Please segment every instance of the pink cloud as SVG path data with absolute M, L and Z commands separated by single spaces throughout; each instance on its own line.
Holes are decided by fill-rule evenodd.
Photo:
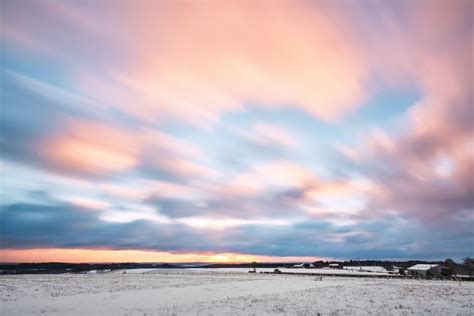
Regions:
M 145 6 L 129 19 L 135 26 L 128 31 L 139 33 L 143 42 L 139 44 L 141 58 L 134 59 L 123 76 L 127 78 L 126 84 L 139 90 L 141 95 L 146 95 L 152 102 L 162 105 L 179 116 L 189 116 L 183 110 L 202 117 L 238 108 L 247 101 L 271 106 L 294 105 L 322 119 L 331 120 L 346 112 L 362 99 L 366 70 L 358 46 L 351 40 L 350 31 L 339 16 L 334 16 L 324 8 L 310 10 L 303 4 L 290 6 L 280 5 L 213 4 L 209 5 L 191 5 L 185 10 L 180 6 Z M 160 27 L 156 27 L 152 21 L 161 19 Z M 348 32 L 337 32 L 338 27 Z M 157 18 L 156 11 L 161 12 Z
M 373 180 L 381 193 L 373 196 L 365 214 L 372 217 L 391 210 L 395 210 L 404 216 L 414 217 L 430 223 L 444 224 L 455 219 L 457 215 L 474 207 L 472 174 L 474 157 L 471 149 L 474 139 L 474 131 L 472 105 L 473 96 L 472 81 L 472 29 L 466 28 L 468 16 L 459 10 L 459 3 L 452 6 L 430 6 L 423 11 L 415 11 L 415 19 L 410 21 L 415 26 L 413 36 L 403 39 L 393 38 L 398 47 L 407 47 L 402 53 L 393 52 L 391 56 L 392 65 L 385 68 L 387 77 L 396 74 L 398 80 L 412 80 L 417 83 L 422 95 L 420 100 L 410 108 L 402 130 L 392 133 L 377 132 L 369 134 L 360 148 L 341 147 L 341 152 L 358 164 L 366 164 L 365 171 Z M 445 17 L 442 23 L 434 23 L 436 15 Z M 450 41 L 442 49 L 438 47 L 441 40 Z M 424 19 L 433 22 L 428 32 Z M 404 33 L 400 30 L 392 32 L 395 34 Z M 413 62 L 417 67 L 409 67 Z
M 80 173 L 91 174 L 105 174 L 130 170 L 138 164 L 137 156 L 139 149 L 135 143 L 132 136 L 119 130 L 104 125 L 87 122 L 72 121 L 67 124 L 63 133 L 45 141 L 43 145 L 46 149 L 45 155 L 49 162 L 62 169 Z
M 71 3 L 46 6 L 22 16 L 24 10 L 10 10 L 6 39 L 29 48 L 41 48 L 41 52 L 61 64 L 83 95 L 87 95 L 98 111 L 113 109 L 139 118 L 143 124 L 135 131 L 84 121 L 69 121 L 53 136 L 40 142 L 46 149 L 40 152 L 50 166 L 78 174 L 104 175 L 121 173 L 142 168 L 155 177 L 177 176 L 196 193 L 168 183 L 144 185 L 138 189 L 132 185 L 115 185 L 102 189 L 111 195 L 141 201 L 151 196 L 186 199 L 183 212 L 204 201 L 194 201 L 195 197 L 209 198 L 216 206 L 212 211 L 227 214 L 230 227 L 257 221 L 257 217 L 280 208 L 286 213 L 303 211 L 314 217 L 344 221 L 344 212 L 379 218 L 396 211 L 400 216 L 442 222 L 474 208 L 472 173 L 474 167 L 472 109 L 472 52 L 473 48 L 471 3 L 463 0 L 424 5 L 401 3 L 395 11 L 391 5 L 374 4 L 369 10 L 351 10 L 351 6 L 308 4 L 178 4 L 167 2 L 120 2 L 112 7 L 102 6 L 92 12 L 89 7 Z M 370 179 L 364 184 L 352 179 L 333 181 L 319 179 L 310 169 L 289 161 L 277 161 L 255 164 L 246 171 L 223 180 L 225 176 L 208 166 L 207 156 L 196 145 L 147 127 L 158 121 L 170 123 L 170 118 L 204 126 L 219 120 L 223 113 L 244 110 L 248 104 L 266 107 L 290 106 L 323 120 L 334 121 L 358 106 L 373 89 L 389 86 L 416 88 L 422 97 L 410 109 L 401 130 L 393 133 L 371 129 L 361 148 L 339 147 Z M 280 126 L 258 122 L 251 131 L 255 141 L 262 143 L 277 143 L 291 149 L 298 142 L 295 136 Z M 151 208 L 137 216 L 109 214 L 108 220 L 131 221 L 138 218 L 160 220 Z M 50 97 L 53 93 L 32 81 L 29 86 Z M 203 227 L 219 223 L 214 217 L 202 217 Z M 76 204 L 100 207 L 95 201 L 76 200 Z
M 77 174 L 102 176 L 120 173 L 136 169 L 143 168 L 181 177 L 217 177 L 219 173 L 203 164 L 208 157 L 194 144 L 156 130 L 142 129 L 131 131 L 119 128 L 105 123 L 88 121 L 77 119 L 65 119 L 58 130 L 51 135 L 42 140 L 38 150 L 48 166 L 61 170 Z
M 333 10 L 332 5 L 301 3 L 261 3 L 253 5 L 244 2 L 224 3 L 189 3 L 145 2 L 141 3 L 123 2 L 114 4 L 113 10 L 105 5 L 92 13 L 89 7 L 72 3 L 60 4 L 45 2 L 40 8 L 32 7 L 26 22 L 18 23 L 13 17 L 9 23 L 9 32 L 21 34 L 23 42 L 40 43 L 48 48 L 52 54 L 69 64 L 74 77 L 79 83 L 81 92 L 102 103 L 117 107 L 122 111 L 148 121 L 175 118 L 196 124 L 216 121 L 223 112 L 241 110 L 249 103 L 265 106 L 294 106 L 321 119 L 329 121 L 335 120 L 357 106 L 365 98 L 365 83 L 368 73 L 367 60 L 343 10 Z M 74 63 L 74 54 L 89 56 L 92 52 L 87 49 L 91 39 L 99 45 L 96 50 L 100 64 L 95 64 L 92 57 L 86 67 Z M 62 44 L 71 43 L 70 34 L 75 34 L 77 52 Z M 65 26 L 64 31 L 53 28 L 58 22 Z M 9 38 L 14 42 L 20 36 Z M 109 53 L 105 56 L 104 46 Z

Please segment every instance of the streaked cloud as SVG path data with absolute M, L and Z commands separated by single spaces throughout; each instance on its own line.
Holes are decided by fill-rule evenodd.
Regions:
M 129 170 L 136 166 L 138 162 L 136 158 L 138 149 L 134 140 L 130 135 L 108 127 L 86 122 L 72 122 L 66 126 L 60 136 L 47 140 L 43 147 L 47 148 L 46 156 L 48 160 L 60 168 L 86 174 L 91 173 L 114 173 Z
M 207 3 L 48 1 L 2 2 L 1 112 L 1 209 L 0 254 L 5 258 L 28 258 L 27 250 L 39 258 L 69 258 L 73 261 L 122 260 L 131 256 L 154 261 L 197 261 L 286 260 L 318 257 L 439 258 L 468 256 L 473 243 L 474 177 L 474 131 L 472 75 L 473 27 L 469 1 L 360 4 L 356 3 L 312 2 Z

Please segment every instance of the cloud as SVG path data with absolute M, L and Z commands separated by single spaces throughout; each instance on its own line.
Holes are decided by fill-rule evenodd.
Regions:
M 335 257 L 358 257 L 383 258 L 388 256 L 395 258 L 409 258 L 415 256 L 421 256 L 425 258 L 439 258 L 440 250 L 450 245 L 450 255 L 462 256 L 465 250 L 462 245 L 453 241 L 472 242 L 472 234 L 462 235 L 457 231 L 446 231 L 434 236 L 430 230 L 420 230 L 418 226 L 403 219 L 391 219 L 370 221 L 343 227 L 337 227 L 326 221 L 306 221 L 289 225 L 274 221 L 262 224 L 257 222 L 248 221 L 242 225 L 233 225 L 230 221 L 224 230 L 209 230 L 207 225 L 213 225 L 213 221 L 196 221 L 196 228 L 179 222 L 161 223 L 144 220 L 135 220 L 131 222 L 115 222 L 101 220 L 99 214 L 68 204 L 45 205 L 25 204 L 2 205 L 1 211 L 3 228 L 0 233 L 3 252 L 7 249 L 61 248 L 66 249 L 99 249 L 165 251 L 180 254 L 206 252 L 219 253 L 223 252 L 255 254 L 273 256 L 306 256 L 310 253 L 315 256 L 322 253 Z M 416 245 L 415 241 L 423 241 L 424 246 Z
M 46 140 L 43 146 L 46 150 L 45 155 L 48 161 L 56 167 L 64 170 L 86 174 L 105 174 L 116 173 L 129 170 L 135 167 L 138 163 L 137 158 L 138 150 L 136 142 L 132 135 L 126 133 L 100 124 L 87 122 L 80 122 L 76 120 L 72 122 L 66 122 L 61 135 Z
M 238 226 L 254 223 L 259 223 L 263 225 L 265 221 L 273 222 L 269 219 L 284 220 L 290 223 L 316 218 L 325 220 L 329 220 L 338 225 L 355 221 L 350 217 L 360 212 L 364 207 L 367 199 L 366 195 L 371 193 L 374 189 L 372 184 L 367 179 L 359 178 L 352 178 L 333 180 L 326 180 L 320 179 L 311 171 L 302 166 L 286 161 L 273 161 L 265 164 L 256 165 L 231 177 L 203 183 L 196 182 L 192 187 L 187 190 L 181 188 L 167 192 L 158 190 L 148 196 L 146 202 L 155 207 L 161 213 L 171 218 L 175 218 L 190 222 L 196 219 L 206 222 L 219 221 L 223 223 L 227 220 Z
M 35 48 L 44 47 L 47 53 L 55 56 L 68 67 L 82 92 L 103 104 L 112 105 L 121 111 L 146 121 L 174 118 L 197 124 L 216 121 L 223 112 L 242 110 L 249 102 L 263 106 L 295 106 L 323 120 L 334 120 L 358 105 L 363 98 L 367 71 L 365 58 L 346 19 L 328 4 L 266 4 L 252 5 L 241 3 L 213 4 L 183 4 L 149 3 L 135 4 L 132 11 L 129 3 L 116 4 L 113 11 L 106 4 L 100 5 L 102 14 L 98 15 L 87 6 L 71 3 L 58 5 L 47 2 L 27 7 L 11 2 L 6 8 L 6 41 L 15 44 L 31 43 Z M 93 56 L 92 48 L 86 48 L 91 40 L 96 44 L 97 56 Z M 64 29 L 53 28 L 58 24 L 64 25 Z M 80 64 L 72 63 L 77 59 L 81 60 Z M 76 34 L 72 42 L 70 34 Z
M 30 78 L 5 69 L 2 73 L 5 83 L 5 88 L 2 92 L 4 103 L 2 129 L 0 143 L 7 159 L 20 161 L 56 172 L 81 177 L 107 177 L 141 169 L 145 174 L 150 173 L 158 177 L 182 180 L 191 177 L 210 177 L 219 175 L 216 171 L 202 164 L 207 158 L 197 145 L 144 125 L 132 129 L 123 122 L 105 114 L 100 106 L 86 98 L 75 95 L 59 87 Z M 36 108 L 41 106 L 41 112 Z M 30 113 L 37 113 L 34 117 Z
M 296 137 L 286 128 L 277 124 L 271 123 L 261 122 L 257 122 L 252 126 L 250 130 L 244 133 L 245 137 L 251 142 L 259 146 L 268 147 L 281 147 L 287 150 L 293 150 L 298 147 L 299 143 Z
M 225 230 L 231 227 L 243 226 L 248 225 L 271 226 L 289 226 L 293 223 L 286 219 L 274 219 L 266 218 L 257 220 L 253 219 L 248 220 L 237 218 L 217 218 L 195 217 L 185 217 L 177 219 L 178 222 L 183 223 L 191 227 L 205 230 L 209 231 L 216 230 Z
M 459 215 L 474 209 L 474 186 L 473 177 L 474 157 L 472 149 L 474 130 L 472 106 L 473 95 L 472 82 L 472 54 L 473 40 L 467 1 L 459 1 L 451 4 L 438 2 L 428 6 L 418 3 L 414 7 L 402 5 L 397 13 L 385 7 L 378 11 L 384 18 L 385 36 L 382 40 L 377 32 L 373 32 L 374 40 L 369 45 L 382 56 L 388 57 L 390 62 L 375 59 L 374 64 L 382 78 L 391 84 L 409 83 L 417 86 L 421 93 L 421 99 L 408 110 L 406 119 L 399 130 L 390 132 L 373 130 L 361 141 L 362 145 L 357 148 L 341 146 L 339 151 L 355 165 L 355 169 L 364 174 L 373 182 L 376 189 L 370 197 L 364 214 L 368 217 L 380 217 L 389 212 L 395 212 L 431 225 L 450 227 L 456 223 Z M 403 50 L 393 50 L 393 47 L 403 47 Z M 405 36 L 409 31 L 412 36 Z
M 474 145 L 472 117 L 472 21 L 469 1 L 364 6 L 338 3 L 223 4 L 133 3 L 98 3 L 41 1 L 28 3 L 6 1 L 2 37 L 7 58 L 1 62 L 4 81 L 1 146 L 7 177 L 6 195 L 2 207 L 2 248 L 69 247 L 120 249 L 156 249 L 162 251 L 205 251 L 276 255 L 321 255 L 339 257 L 411 257 L 438 258 L 449 254 L 462 256 L 472 239 Z M 408 89 L 420 97 L 406 112 L 381 110 L 381 114 L 395 113 L 398 126 L 362 128 L 344 114 L 357 110 L 372 93 L 387 90 Z M 335 143 L 343 159 L 325 150 Z M 378 122 L 364 116 L 368 126 Z M 360 132 L 360 147 L 353 144 Z
M 97 210 L 103 210 L 111 207 L 111 206 L 108 202 L 96 199 L 90 198 L 86 198 L 78 196 L 66 196 L 68 197 L 63 197 L 64 201 L 78 207 L 86 209 Z
M 39 205 L 22 203 L 2 206 L 1 210 L 3 228 L 1 234 L 2 248 L 39 248 L 62 247 L 68 248 L 79 247 L 111 247 L 117 249 L 159 249 L 164 250 L 187 249 L 202 250 L 210 248 L 211 244 L 204 235 L 197 236 L 193 231 L 188 229 L 183 225 L 164 226 L 159 223 L 148 221 L 138 217 L 130 221 L 112 221 L 100 219 L 101 214 L 91 212 L 69 204 Z

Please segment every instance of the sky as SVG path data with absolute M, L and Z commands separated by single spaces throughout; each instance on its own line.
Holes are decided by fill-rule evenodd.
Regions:
M 469 0 L 397 1 L 117 1 L 1 0 L 0 17 L 1 60 L 0 207 L 0 262 L 45 261 L 90 262 L 121 261 L 192 262 L 305 261 L 324 259 L 459 259 L 474 255 L 474 211 L 473 6 Z

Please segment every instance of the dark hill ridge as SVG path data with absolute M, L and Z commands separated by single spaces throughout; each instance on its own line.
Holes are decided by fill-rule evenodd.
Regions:
M 176 265 L 167 263 L 70 263 L 48 262 L 46 263 L 28 263 L 6 264 L 0 264 L 0 270 L 2 274 L 48 274 L 71 273 L 76 273 L 85 272 L 93 270 L 110 270 L 127 269 L 150 268 L 180 268 Z

